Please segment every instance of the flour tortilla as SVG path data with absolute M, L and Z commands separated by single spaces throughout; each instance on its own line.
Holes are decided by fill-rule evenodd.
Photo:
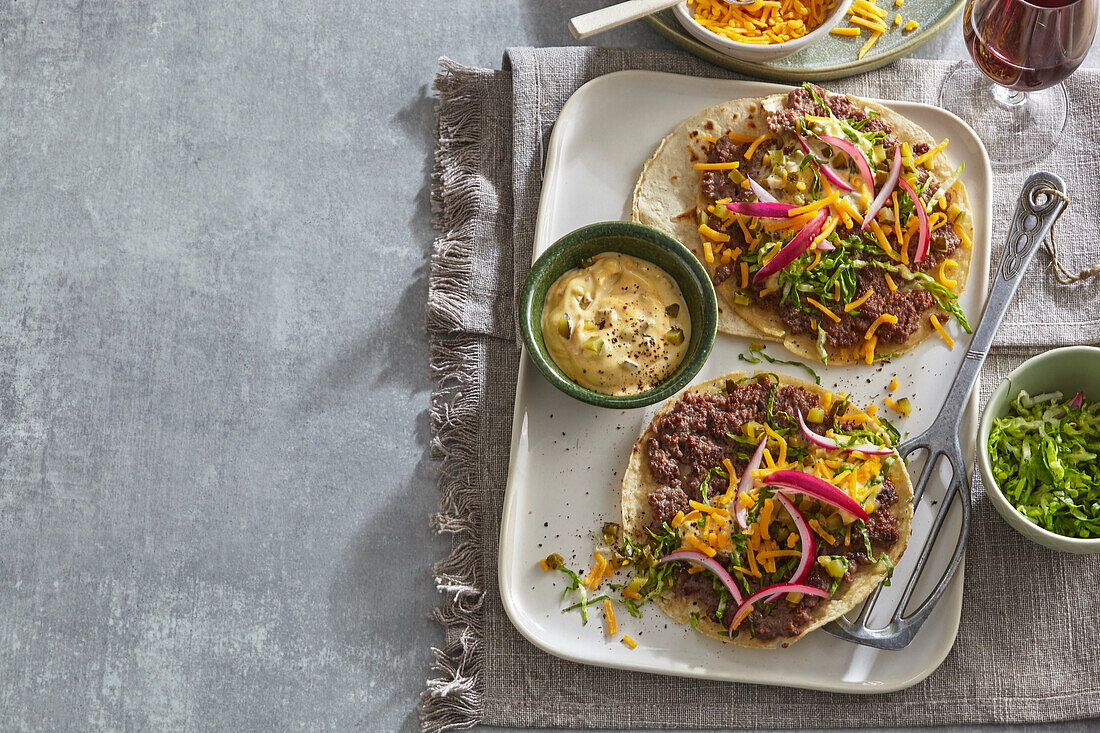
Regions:
M 678 401 L 679 397 L 666 401 L 634 445 L 622 485 L 622 526 L 627 535 L 641 543 L 647 539 L 646 527 L 650 526 L 654 515 L 646 497 L 659 486 L 650 472 L 646 458 L 646 441 L 655 435 L 653 425 L 659 416 L 670 411 Z M 738 645 L 759 648 L 774 648 L 780 645 L 787 646 L 802 638 L 811 631 L 843 615 L 863 601 L 887 576 L 887 565 L 881 563 L 862 566 L 855 571 L 852 583 L 840 587 L 834 596 L 813 609 L 814 617 L 797 637 L 783 637 L 767 642 L 751 638 L 747 628 L 742 628 L 732 641 Z M 899 540 L 886 552 L 893 564 L 897 564 L 906 548 L 911 530 L 913 489 L 903 461 L 895 460 L 887 474 L 892 480 L 898 499 L 888 510 L 897 520 Z M 700 613 L 696 630 L 706 635 L 729 642 L 728 628 L 707 618 L 705 610 L 693 600 L 681 594 L 670 592 L 667 597 L 654 599 L 660 609 L 678 623 L 686 624 L 693 613 Z M 723 394 L 726 380 L 737 380 L 746 376 L 745 372 L 736 372 L 690 387 L 686 392 Z M 828 392 L 818 385 L 778 374 L 781 385 L 801 387 L 819 396 L 823 396 Z
M 645 165 L 634 191 L 632 207 L 633 220 L 664 231 L 691 249 L 713 276 L 717 263 L 705 263 L 701 236 L 698 232 L 698 215 L 706 206 L 701 191 L 701 172 L 693 170 L 693 164 L 706 159 L 704 149 L 709 143 L 700 136 L 719 137 L 729 132 L 757 136 L 768 131 L 768 112 L 782 108 L 787 94 L 776 94 L 768 97 L 733 100 L 705 109 L 686 120 L 664 139 Z M 717 286 L 719 305 L 719 330 L 728 334 L 781 343 L 794 354 L 820 362 L 815 335 L 789 333 L 785 324 L 774 311 L 756 305 L 740 306 L 734 303 L 735 277 Z M 849 97 L 865 110 L 876 112 L 892 127 L 897 138 L 912 145 L 924 143 L 934 147 L 937 141 L 923 128 L 887 107 L 872 101 Z M 948 275 L 957 283 L 953 291 L 957 296 L 964 289 L 970 267 L 971 249 L 960 245 L 949 258 L 957 265 Z M 966 210 L 959 227 L 973 242 L 973 220 L 966 191 L 960 181 L 950 188 L 954 202 Z M 895 354 L 910 350 L 929 336 L 934 330 L 926 317 L 918 328 L 903 344 L 883 345 L 883 353 Z M 941 152 L 932 159 L 931 172 L 941 181 L 951 177 L 953 170 L 946 156 Z M 830 363 L 839 365 L 859 362 L 845 349 L 827 347 Z

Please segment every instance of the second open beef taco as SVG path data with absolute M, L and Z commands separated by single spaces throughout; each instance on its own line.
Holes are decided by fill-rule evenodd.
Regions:
M 904 552 L 910 534 L 913 490 L 904 465 L 893 448 L 896 437 L 889 425 L 819 386 L 780 375 L 736 373 L 695 386 L 663 406 L 634 446 L 622 486 L 622 521 L 636 575 L 624 591 L 624 598 L 653 599 L 668 616 L 707 635 L 752 647 L 786 646 L 858 605 L 887 577 Z
M 957 299 L 966 284 L 974 222 L 961 178 L 962 164 L 952 165 L 945 153 L 947 140 L 939 144 L 920 126 L 883 105 L 807 85 L 785 94 L 735 100 L 699 112 L 668 135 L 647 163 L 634 191 L 633 219 L 668 232 L 693 249 L 705 263 L 717 287 L 722 311 L 719 328 L 729 333 L 777 341 L 799 355 L 834 364 L 865 362 L 907 351 L 937 330 L 971 329 Z

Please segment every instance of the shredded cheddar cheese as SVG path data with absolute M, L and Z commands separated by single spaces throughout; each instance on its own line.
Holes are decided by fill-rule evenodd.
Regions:
M 694 20 L 715 34 L 737 42 L 758 45 L 763 45 L 786 42 L 803 36 L 822 24 L 836 4 L 836 0 L 757 0 L 746 5 L 735 5 L 719 0 L 690 0 L 689 4 L 694 6 Z
M 830 216 L 819 234 L 814 237 L 813 246 L 815 246 L 824 241 L 833 234 L 839 222 L 838 216 Z
M 775 502 L 771 498 L 765 500 L 758 522 L 760 535 L 764 539 L 769 539 L 769 531 Z
M 726 242 L 730 241 L 730 237 L 727 234 L 714 230 L 704 223 L 697 228 L 699 232 L 710 240 L 718 242 Z
M 809 520 L 808 524 L 814 531 L 816 533 L 830 544 L 835 544 L 835 537 L 822 527 L 816 518 L 814 518 Z
M 853 24 L 880 33 L 886 30 L 885 26 L 880 21 L 870 21 L 859 15 L 853 14 L 849 16 L 849 21 Z
M 752 239 L 752 235 L 749 230 L 746 226 L 743 218 L 740 214 L 736 214 L 735 219 L 744 236 L 746 242 Z
M 821 311 L 835 322 L 839 322 L 840 318 L 827 307 L 816 300 L 808 297 L 805 299 L 812 305 Z
M 889 273 L 884 273 L 884 277 L 887 285 L 891 292 L 897 291 L 897 286 L 894 282 L 892 278 L 890 277 Z
M 849 202 L 847 199 L 839 198 L 835 204 L 837 209 L 845 214 L 857 223 L 862 224 L 863 218 Z
M 944 139 L 942 142 L 921 155 L 914 159 L 914 166 L 923 165 L 932 158 L 944 150 L 948 144 L 949 139 Z
M 858 28 L 844 27 L 835 27 L 829 33 L 840 36 L 847 36 L 851 37 L 860 35 L 860 31 Z
M 669 524 L 674 528 L 678 527 L 683 521 L 685 517 L 683 511 L 678 511 Z
M 891 379 L 891 381 L 889 384 L 889 388 L 892 392 L 898 388 L 899 384 L 897 377 L 896 376 Z
M 701 541 L 693 535 L 684 535 L 684 544 L 690 545 L 692 549 L 696 550 L 705 554 L 709 557 L 714 557 L 716 553 L 716 549 Z
M 950 349 L 954 347 L 954 339 L 948 334 L 934 314 L 930 316 L 930 323 L 943 339 Z
M 843 310 L 847 313 L 861 306 L 866 300 L 870 298 L 873 293 L 873 289 L 868 287 L 868 290 L 860 297 L 844 306 Z
M 814 259 L 810 265 L 806 269 L 807 272 L 812 270 L 820 263 L 821 259 L 821 250 L 815 248 L 814 253 Z
M 731 170 L 739 168 L 739 162 L 735 161 L 730 162 L 708 163 L 697 163 L 693 166 L 695 170 L 705 171 L 712 170 Z
M 806 205 L 792 209 L 787 212 L 787 216 L 791 218 L 798 217 L 812 212 L 816 212 L 820 209 L 826 206 L 832 205 L 837 203 L 839 196 L 835 191 L 832 195 L 818 200 Z
M 944 259 L 940 264 L 936 271 L 936 278 L 940 284 L 952 289 L 956 287 L 957 283 L 955 280 L 946 278 L 944 270 L 948 266 L 954 267 L 958 265 L 953 259 Z
M 865 340 L 869 340 L 874 337 L 874 333 L 884 322 L 893 325 L 897 324 L 898 318 L 890 313 L 883 313 L 874 321 L 865 333 L 864 338 Z
M 704 252 L 704 258 L 707 263 L 714 263 L 714 256 L 712 247 L 710 241 L 704 240 L 703 244 Z
M 748 282 L 749 270 L 747 262 L 741 262 L 740 264 L 741 282 L 740 286 L 743 290 L 748 287 Z
M 631 649 L 637 648 L 638 642 L 634 640 L 630 635 L 624 634 L 622 638 L 622 642 Z
M 865 342 L 864 352 L 865 363 L 869 365 L 873 363 L 875 355 L 875 351 L 877 344 L 877 336 L 871 336 L 870 339 Z
M 610 637 L 617 633 L 617 624 L 613 608 L 609 599 L 605 599 L 603 607 L 605 617 L 607 621 L 607 632 Z
M 764 133 L 755 139 L 746 150 L 744 157 L 746 160 L 750 160 L 755 152 L 762 143 L 770 137 L 770 133 Z

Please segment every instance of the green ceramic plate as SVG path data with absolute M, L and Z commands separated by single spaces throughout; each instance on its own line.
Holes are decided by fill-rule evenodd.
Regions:
M 904 21 L 914 18 L 921 26 L 908 34 L 893 25 L 860 61 L 855 57 L 868 36 L 848 37 L 830 35 L 789 57 L 770 62 L 748 62 L 731 58 L 713 49 L 691 36 L 677 20 L 671 9 L 649 16 L 648 21 L 662 34 L 689 52 L 711 63 L 757 78 L 788 82 L 819 81 L 843 78 L 884 66 L 911 52 L 948 25 L 965 4 L 965 0 L 906 0 L 900 10 L 894 8 L 893 2 L 883 2 L 882 6 L 889 11 L 888 21 L 892 22 L 895 13 L 900 12 Z M 843 20 L 838 26 L 850 25 Z

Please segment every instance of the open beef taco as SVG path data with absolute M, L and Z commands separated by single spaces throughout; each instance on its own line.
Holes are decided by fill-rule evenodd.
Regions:
M 966 192 L 961 182 L 962 164 L 953 167 L 944 153 L 947 141 L 938 144 L 922 127 L 883 105 L 843 95 L 835 95 L 809 84 L 785 94 L 735 100 L 698 112 L 667 136 L 646 164 L 633 194 L 633 220 L 664 230 L 694 250 L 707 267 L 718 290 L 721 309 L 719 328 L 725 332 L 780 342 L 796 354 L 831 364 L 870 362 L 911 349 L 938 329 L 949 340 L 947 322 L 954 319 L 967 333 L 971 330 L 957 300 L 967 281 L 974 227 Z
M 888 424 L 817 385 L 765 372 L 750 376 L 740 372 L 697 385 L 663 405 L 636 443 L 622 485 L 622 525 L 634 561 L 635 577 L 625 588 L 623 597 L 654 600 L 668 616 L 707 635 L 752 647 L 786 646 L 858 605 L 890 573 L 905 549 L 911 529 L 913 490 L 904 465 L 893 448 L 897 435 Z

